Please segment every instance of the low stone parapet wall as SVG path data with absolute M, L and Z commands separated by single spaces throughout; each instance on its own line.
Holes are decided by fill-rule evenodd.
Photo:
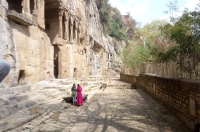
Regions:
M 134 84 L 136 84 L 138 81 L 137 82 L 138 76 L 125 74 L 121 73 L 120 74 L 120 80 L 126 82 Z
M 186 123 L 187 126 L 194 130 L 195 124 L 199 123 L 200 125 L 200 80 L 188 79 L 177 78 L 162 76 L 153 75 L 145 74 L 139 74 L 139 76 L 128 75 L 124 74 L 120 74 L 120 78 L 122 82 L 123 81 L 136 84 L 138 88 L 141 88 L 148 92 L 153 98 L 159 102 L 166 108 L 181 119 L 182 121 Z

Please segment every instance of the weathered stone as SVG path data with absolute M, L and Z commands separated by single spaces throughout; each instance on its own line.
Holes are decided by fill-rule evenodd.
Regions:
M 141 89 L 122 88 L 124 86 L 129 84 L 112 79 L 112 84 L 105 89 L 100 90 L 97 86 L 95 92 L 89 92 L 92 97 L 80 107 L 63 103 L 59 103 L 55 102 L 55 105 L 50 105 L 41 115 L 30 119 L 32 120 L 27 120 L 17 127 L 10 127 L 13 122 L 9 122 L 10 125 L 8 130 L 8 126 L 5 122 L 1 124 L 2 120 L 0 122 L 0 131 L 4 124 L 4 130 L 15 131 L 29 131 L 33 132 L 44 131 L 69 131 L 73 132 L 80 131 L 84 132 L 105 131 L 148 131 L 153 132 L 174 131 L 178 131 L 191 132 L 181 121 L 176 118 L 171 114 L 163 107 L 155 101 L 145 92 Z M 120 88 L 115 88 L 118 83 Z M 85 86 L 84 91 L 89 87 Z M 62 105 L 68 106 L 67 108 Z M 131 84 L 128 85 L 131 86 Z M 50 103 L 53 104 L 53 102 Z
M 75 124 L 77 120 L 77 113 L 87 108 L 89 104 L 85 104 L 75 111 L 73 107 L 69 104 L 63 104 L 62 97 L 70 96 L 72 83 L 81 84 L 83 87 L 83 92 L 89 92 L 91 93 L 98 92 L 104 78 L 119 75 L 111 70 L 113 63 L 118 60 L 116 54 L 114 46 L 118 45 L 121 49 L 119 42 L 115 43 L 110 37 L 105 37 L 102 33 L 101 25 L 99 18 L 98 10 L 93 0 L 85 1 L 81 0 L 72 1 L 74 0 L 24 0 L 20 1 L 4 0 L 0 0 L 0 59 L 5 59 L 10 63 L 11 69 L 9 74 L 0 85 L 0 131 L 10 131 L 16 129 L 19 131 L 55 131 L 70 130 Z M 67 111 L 71 106 L 70 113 L 63 114 L 68 118 L 62 118 L 63 111 Z M 99 106 L 95 105 L 90 108 L 94 111 Z M 85 121 L 90 119 L 87 116 L 80 119 Z M 51 80 L 46 82 L 36 83 L 42 80 Z M 74 80 L 70 78 L 82 78 L 82 80 Z M 92 98 L 92 94 L 88 94 L 88 99 Z M 122 86 L 113 85 L 113 87 L 120 88 Z M 131 85 L 124 85 L 125 88 Z M 68 126 L 64 123 L 59 120 L 66 122 Z M 91 17 L 87 16 L 91 13 Z M 93 75 L 96 77 L 89 77 Z
M 2 43 L 2 47 L 0 47 L 0 57 L 5 59 L 12 64 L 10 73 L 3 83 L 3 87 L 12 87 L 18 85 L 32 84 L 42 80 L 56 78 L 64 78 L 75 77 L 73 78 L 87 77 L 91 75 L 95 75 L 104 76 L 111 72 L 111 75 L 119 75 L 111 71 L 105 71 L 109 68 L 111 68 L 113 62 L 118 60 L 117 59 L 114 46 L 114 41 L 108 40 L 112 38 L 106 38 L 102 33 L 101 24 L 99 20 L 99 14 L 94 1 L 90 0 L 90 2 L 86 1 L 79 1 L 73 2 L 72 0 L 66 1 L 55 0 L 51 1 L 25 0 L 21 3 L 18 1 L 2 1 L 7 4 L 9 8 L 5 8 L 1 6 L 8 14 L 0 13 L 5 16 L 1 18 L 0 26 L 3 27 L 0 31 L 0 36 L 5 36 L 0 38 L 0 42 Z M 113 56 L 108 59 L 107 58 L 108 54 Z M 9 21 L 2 18 L 10 18 Z M 87 16 L 91 13 L 91 17 Z
M 8 105 L 10 103 L 8 102 L 10 101 L 4 100 L 0 98 L 0 107 L 2 107 L 4 105 Z
M 198 102 L 198 97 L 199 91 L 197 91 L 198 88 L 194 86 L 198 86 L 200 85 L 199 81 L 190 79 L 173 78 L 173 77 L 158 76 L 149 74 L 139 74 L 139 76 L 130 75 L 122 74 L 121 72 L 120 76 L 120 80 L 121 80 L 136 84 L 137 88 L 142 88 L 148 92 L 151 96 L 161 103 L 168 109 L 175 114 L 182 120 L 193 130 L 196 122 L 199 122 L 197 118 L 199 115 L 199 110 L 200 108 Z M 137 80 L 135 83 L 135 79 Z M 154 88 L 154 84 L 156 84 L 155 86 Z
M 134 34 L 134 30 L 131 28 L 131 24 L 133 24 L 133 21 L 130 15 L 129 14 L 127 15 L 122 15 L 122 18 L 126 31 L 127 38 L 130 40 L 132 40 Z
M 30 26 L 34 24 L 34 23 L 31 19 L 27 17 L 22 15 L 23 14 L 18 14 L 17 12 L 13 10 L 9 10 L 7 13 L 7 16 L 14 21 L 15 21 L 21 24 L 26 26 Z

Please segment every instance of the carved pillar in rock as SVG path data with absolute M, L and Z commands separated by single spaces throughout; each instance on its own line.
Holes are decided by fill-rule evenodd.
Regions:
M 59 15 L 58 13 L 59 17 L 59 37 L 63 38 L 62 37 L 62 22 L 63 14 L 63 10 L 60 10 Z
M 34 0 L 34 10 L 38 9 L 38 0 Z
M 80 31 L 78 29 L 77 38 L 77 44 L 80 45 Z
M 23 0 L 21 4 L 23 8 L 22 11 L 23 13 L 27 13 L 30 14 L 30 0 Z
M 64 39 L 68 41 L 69 41 L 69 38 L 68 35 L 69 37 L 68 33 L 69 35 L 68 29 L 69 23 L 68 25 L 69 21 L 69 16 L 68 12 L 65 12 L 65 20 L 64 25 L 65 23 L 65 28 Z
M 79 46 L 80 44 L 81 32 L 81 27 L 79 22 L 78 27 L 78 37 L 77 40 L 78 38 L 77 42 Z
M 70 21 L 70 41 L 72 44 L 73 40 L 73 18 L 71 16 Z
M 65 28 L 64 39 L 68 41 L 69 41 L 69 38 L 68 35 L 69 37 L 68 33 L 69 35 L 68 30 L 68 25 L 69 27 L 68 23 L 69 19 L 66 19 L 64 23 L 65 24 Z
M 83 32 L 81 23 L 79 23 L 78 28 L 79 32 L 79 36 L 80 38 L 83 37 Z
M 61 52 L 61 47 L 59 47 L 58 58 L 58 64 L 59 62 L 58 67 L 58 78 L 62 78 L 62 52 L 61 54 L 62 50 Z
M 78 40 L 77 36 L 78 30 L 77 25 L 78 25 L 76 21 L 75 24 L 75 43 L 76 41 L 78 45 Z
M 34 21 L 38 24 L 38 26 L 44 29 L 45 29 L 45 17 L 44 19 L 45 15 L 45 1 L 43 0 L 34 0 L 34 6 L 33 17 Z
M 26 12 L 30 13 L 30 0 L 26 0 Z

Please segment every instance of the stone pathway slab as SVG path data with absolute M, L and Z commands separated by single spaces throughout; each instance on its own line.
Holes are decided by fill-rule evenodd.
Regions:
M 27 131 L 34 132 L 90 132 L 192 132 L 186 125 L 170 113 L 162 106 L 154 100 L 145 92 L 141 89 L 131 89 L 123 88 L 107 87 L 107 88 L 99 90 L 82 106 L 74 106 L 70 104 L 61 103 L 57 105 L 49 111 L 45 113 L 39 117 L 11 131 L 14 132 L 23 132 Z

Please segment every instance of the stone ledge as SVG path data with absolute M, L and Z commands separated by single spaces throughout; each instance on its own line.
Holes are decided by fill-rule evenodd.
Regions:
M 25 26 L 30 26 L 34 24 L 34 21 L 23 14 L 20 14 L 13 10 L 9 10 L 7 14 L 7 17 L 13 20 L 14 21 L 19 23 Z
M 30 91 L 31 90 L 31 86 L 29 85 L 20 85 L 15 87 L 9 88 L 0 88 L 0 96 L 6 94 L 14 94 L 23 93 L 27 91 Z

